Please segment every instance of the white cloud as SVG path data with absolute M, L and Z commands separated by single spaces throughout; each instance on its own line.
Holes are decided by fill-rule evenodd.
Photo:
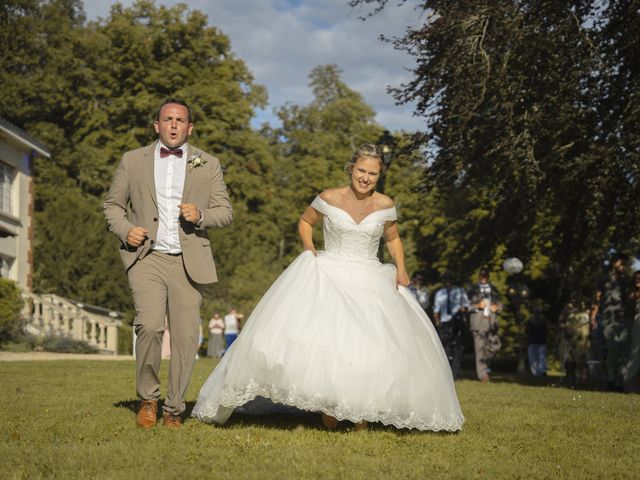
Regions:
M 287 102 L 306 103 L 311 100 L 311 93 L 307 86 L 309 73 L 316 65 L 337 64 L 343 71 L 343 80 L 353 89 L 360 92 L 377 113 L 377 120 L 388 129 L 416 130 L 423 128 L 424 120 L 413 116 L 411 106 L 396 106 L 394 100 L 387 92 L 387 86 L 397 86 L 411 78 L 406 68 L 412 66 L 412 60 L 406 53 L 394 50 L 392 46 L 379 40 L 379 35 L 400 36 L 406 27 L 416 25 L 421 19 L 420 13 L 408 5 L 397 7 L 393 2 L 381 13 L 362 22 L 358 17 L 367 12 L 348 8 L 346 0 L 191 0 L 190 8 L 200 10 L 208 16 L 210 23 L 229 36 L 234 53 L 246 62 L 257 82 L 267 88 L 271 107 L 257 116 L 256 124 L 266 120 L 277 124 L 277 119 L 271 114 L 272 108 L 280 106 Z M 85 11 L 89 19 L 108 16 L 110 3 L 103 0 L 85 0 Z M 178 3 L 178 0 L 161 0 L 156 3 L 169 6 Z M 130 6 L 132 0 L 121 2 Z

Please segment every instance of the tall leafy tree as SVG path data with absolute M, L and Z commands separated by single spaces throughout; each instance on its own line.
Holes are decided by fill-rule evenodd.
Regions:
M 418 2 L 421 22 L 393 42 L 417 61 L 410 82 L 392 90 L 399 102 L 416 102 L 416 112 L 427 120 L 420 141 L 427 146 L 429 165 L 426 174 L 431 211 L 423 239 L 454 271 L 467 272 L 487 262 L 498 268 L 501 259 L 514 254 L 525 260 L 528 280 L 548 303 L 558 304 L 573 290 L 589 291 L 607 250 L 637 248 L 639 226 L 637 209 L 630 206 L 638 195 L 637 152 L 637 134 L 630 129 L 637 114 L 637 48 L 638 4 L 632 1 L 609 2 L 604 11 L 600 2 L 584 0 L 552 2 L 502 0 L 496 2 L 431 0 Z M 386 6 L 385 0 L 355 0 L 350 5 L 374 5 L 374 12 Z
M 627 246 L 628 251 L 636 254 L 640 259 L 640 216 L 637 210 L 637 200 L 640 193 L 640 132 L 637 127 L 640 121 L 640 2 L 632 0 L 614 0 L 607 3 L 607 7 L 597 25 L 601 27 L 599 42 L 602 52 L 603 68 L 607 73 L 605 79 L 599 111 L 603 139 L 609 148 L 604 163 L 603 177 L 614 176 L 608 190 L 608 207 L 605 213 L 614 227 L 610 233 L 611 246 Z

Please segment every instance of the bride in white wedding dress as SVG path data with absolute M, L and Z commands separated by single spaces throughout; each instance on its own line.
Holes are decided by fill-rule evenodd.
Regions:
M 321 412 L 324 425 L 333 429 L 339 420 L 350 420 L 359 430 L 369 422 L 379 422 L 399 428 L 457 431 L 464 422 L 448 361 L 432 323 L 406 286 L 409 280 L 404 264 L 403 248 L 398 232 L 396 210 L 390 198 L 374 191 L 383 167 L 381 150 L 374 145 L 364 144 L 355 153 L 349 165 L 350 185 L 322 192 L 305 211 L 299 223 L 299 231 L 305 251 L 285 270 L 265 294 L 247 321 L 242 332 L 202 387 L 192 415 L 205 422 L 223 424 L 235 409 L 258 397 L 265 397 L 273 402 L 309 411 Z M 325 251 L 316 251 L 312 239 L 312 226 L 321 220 L 324 225 Z M 383 235 L 395 265 L 381 264 L 377 257 L 379 242 Z

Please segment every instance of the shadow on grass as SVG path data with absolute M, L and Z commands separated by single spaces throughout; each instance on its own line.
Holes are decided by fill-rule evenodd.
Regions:
M 336 429 L 328 429 L 322 425 L 321 413 L 317 412 L 298 411 L 293 413 L 250 414 L 242 413 L 233 413 L 229 420 L 222 428 L 230 428 L 236 426 L 250 426 L 280 430 L 298 431 L 303 430 L 314 430 L 341 433 L 348 433 L 355 432 L 353 423 L 349 421 L 340 421 Z M 424 432 L 417 430 L 403 429 L 399 429 L 393 426 L 380 423 L 368 423 L 367 428 L 368 431 L 388 432 L 400 436 L 429 433 L 439 435 L 455 435 L 460 432 L 448 432 L 444 431 L 436 432 Z
M 141 404 L 141 399 L 128 399 L 130 400 L 125 400 L 114 403 L 113 406 L 117 408 L 124 408 L 129 410 L 137 414 Z M 185 411 L 183 415 L 190 417 L 193 409 L 195 405 L 195 401 L 186 402 L 186 407 Z M 162 408 L 164 404 L 164 400 L 159 400 L 158 407 L 159 414 L 161 414 Z
M 491 379 L 491 383 L 505 383 L 536 387 L 565 388 L 584 391 L 605 391 L 605 384 L 603 380 L 595 378 L 588 379 L 570 379 L 564 375 L 546 376 L 534 376 L 528 370 L 523 373 L 518 371 L 519 363 L 518 357 L 514 355 L 498 355 L 491 364 L 492 371 L 490 375 Z M 462 361 L 462 379 L 474 381 L 478 381 L 475 370 L 475 358 L 473 353 L 464 353 Z
M 286 430 L 291 431 L 308 430 L 331 431 L 322 425 L 321 414 L 317 412 L 310 412 L 291 407 L 271 403 L 271 411 L 267 413 L 251 413 L 243 412 L 242 408 L 232 414 L 228 421 L 223 425 L 215 428 L 252 427 L 257 427 L 278 430 Z M 379 431 L 384 431 L 401 436 L 419 433 L 424 433 L 417 430 L 402 429 L 377 423 L 369 423 L 366 430 Z M 117 408 L 125 408 L 137 415 L 141 402 L 138 398 L 116 402 L 112 405 Z M 348 433 L 354 431 L 354 424 L 349 421 L 341 421 L 334 431 L 338 433 Z M 199 421 L 190 416 L 196 403 L 190 400 L 186 405 L 186 409 L 182 418 L 190 422 Z M 459 432 L 430 432 L 431 434 L 446 435 L 454 435 Z M 163 401 L 160 400 L 158 408 L 158 418 L 162 418 L 162 409 Z M 264 401 L 258 401 L 262 408 L 264 408 Z
M 490 383 L 511 383 L 529 386 L 546 386 L 555 387 L 562 386 L 563 381 L 561 376 L 545 376 L 537 377 L 526 373 L 522 374 L 517 372 L 498 370 L 494 369 L 490 375 L 491 380 Z M 476 375 L 475 370 L 463 370 L 461 373 L 461 380 L 465 380 L 476 381 L 480 383 Z
M 119 408 L 125 408 L 130 410 L 135 413 L 137 413 L 137 412 L 140 407 L 140 400 L 132 400 L 134 399 L 130 400 L 120 401 L 113 404 L 114 407 Z

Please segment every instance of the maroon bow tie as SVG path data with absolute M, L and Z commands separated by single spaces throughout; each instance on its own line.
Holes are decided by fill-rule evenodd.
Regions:
M 166 157 L 170 155 L 173 155 L 181 157 L 183 152 L 181 148 L 170 149 L 163 147 L 161 147 L 160 152 L 160 157 L 162 158 Z

